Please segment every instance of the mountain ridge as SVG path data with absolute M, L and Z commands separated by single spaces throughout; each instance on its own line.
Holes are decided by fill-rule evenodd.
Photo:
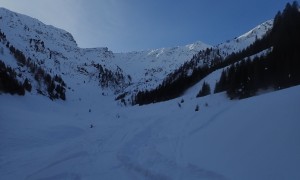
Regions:
M 236 52 L 248 46 L 255 41 L 255 38 L 245 35 L 242 41 L 236 39 L 214 46 L 208 45 L 200 41 L 183 46 L 141 51 L 136 51 L 124 53 L 115 53 L 111 51 L 106 47 L 98 48 L 79 48 L 72 35 L 66 31 L 50 25 L 46 25 L 36 19 L 10 11 L 4 8 L 0 9 L 2 19 L 0 21 L 2 30 L 5 34 L 12 45 L 23 52 L 25 56 L 45 69 L 46 72 L 53 75 L 58 74 L 65 80 L 69 86 L 67 90 L 71 89 L 75 90 L 75 85 L 92 81 L 99 85 L 99 91 L 104 91 L 103 94 L 116 94 L 129 93 L 127 100 L 131 101 L 130 96 L 139 91 L 152 89 L 157 87 L 171 73 L 190 60 L 201 51 L 211 48 L 216 48 L 225 54 L 221 55 L 225 57 L 232 52 Z M 252 35 L 256 35 L 256 40 L 262 37 L 272 26 L 271 20 L 252 29 Z M 78 77 L 78 79 L 82 79 L 81 82 L 73 82 L 72 78 L 78 74 L 84 77 Z M 99 74 L 99 65 L 106 69 L 105 74 Z

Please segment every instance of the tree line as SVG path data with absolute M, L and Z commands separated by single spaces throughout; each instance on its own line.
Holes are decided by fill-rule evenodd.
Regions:
M 52 100 L 56 99 L 60 99 L 65 100 L 66 98 L 66 84 L 60 76 L 56 75 L 52 76 L 48 73 L 41 67 L 32 61 L 30 57 L 26 58 L 26 57 L 22 51 L 16 48 L 6 39 L 6 35 L 0 30 L 0 42 L 6 45 L 10 52 L 16 60 L 19 66 L 28 68 L 30 72 L 33 76 L 39 87 L 38 86 L 37 92 L 41 94 L 45 95 L 41 89 L 42 84 L 46 85 L 46 90 L 49 98 Z M 2 60 L 1 64 L 2 68 L 1 69 L 1 74 L 0 83 L 2 87 L 1 91 L 13 94 L 25 95 L 25 90 L 31 90 L 32 87 L 30 81 L 26 78 L 23 84 L 19 82 L 16 78 L 16 72 L 11 68 L 6 66 Z
M 10 67 L 5 65 L 3 61 L 1 59 L 0 61 L 0 92 L 9 93 L 13 95 L 16 94 L 21 95 L 25 95 L 25 91 L 31 92 L 32 87 L 27 78 L 22 83 L 17 77 L 17 73 Z
M 246 98 L 255 95 L 258 90 L 270 88 L 276 90 L 293 86 L 300 84 L 300 18 L 299 5 L 296 1 L 292 5 L 288 3 L 282 13 L 278 12 L 274 20 L 274 27 L 269 35 L 272 46 L 272 52 L 264 56 L 256 57 L 252 60 L 249 58 L 238 63 L 232 65 L 221 73 L 222 74 L 219 80 L 216 84 L 215 93 L 219 92 L 226 91 L 228 96 L 232 99 L 237 98 Z
M 274 24 L 272 30 L 263 37 L 257 40 L 247 48 L 239 52 L 230 54 L 224 60 L 220 54 L 219 49 L 209 49 L 201 51 L 191 59 L 191 61 L 187 62 L 168 76 L 158 87 L 152 90 L 140 91 L 133 98 L 133 104 L 138 104 L 140 105 L 169 100 L 177 97 L 183 94 L 185 90 L 194 85 L 213 71 L 232 65 L 227 71 L 223 72 L 214 92 L 218 92 L 228 90 L 228 95 L 233 99 L 236 95 L 241 98 L 254 95 L 258 88 L 273 85 L 278 88 L 288 87 L 297 84 L 300 78 L 296 69 L 299 69 L 299 45 L 300 41 L 299 34 L 300 30 L 299 25 L 300 21 L 299 12 L 299 6 L 297 2 L 293 2 L 292 6 L 289 2 L 282 13 L 278 12 L 274 19 Z M 268 56 L 254 58 L 256 60 L 238 62 L 246 58 L 270 48 L 272 48 L 272 52 Z M 198 65 L 202 61 L 204 65 Z M 208 60 L 206 63 L 202 60 Z M 237 92 L 241 91 L 242 95 Z M 250 85 L 251 83 L 256 85 Z

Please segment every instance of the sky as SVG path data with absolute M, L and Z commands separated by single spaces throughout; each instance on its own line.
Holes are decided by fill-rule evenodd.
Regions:
M 268 0 L 180 0 L 25 0 L 0 0 L 0 6 L 16 12 L 36 18 L 46 24 L 52 25 L 70 32 L 74 37 L 80 47 L 84 48 L 97 47 L 106 47 L 115 52 L 123 52 L 144 50 L 179 46 L 201 41 L 207 44 L 216 45 L 225 41 L 241 35 L 258 25 L 274 17 L 279 10 L 283 10 L 287 2 L 293 2 L 288 0 L 278 0 L 274 1 Z

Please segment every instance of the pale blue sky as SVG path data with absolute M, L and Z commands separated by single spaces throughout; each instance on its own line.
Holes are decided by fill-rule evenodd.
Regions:
M 80 47 L 107 47 L 115 52 L 120 52 L 138 50 L 152 49 L 164 47 L 170 47 L 188 44 L 199 40 L 211 45 L 215 45 L 240 35 L 266 20 L 272 19 L 278 11 L 283 9 L 288 0 L 229 0 L 227 1 L 221 0 L 116 0 L 12 0 L 0 0 L 0 6 L 38 19 L 47 24 L 53 25 L 71 32 Z

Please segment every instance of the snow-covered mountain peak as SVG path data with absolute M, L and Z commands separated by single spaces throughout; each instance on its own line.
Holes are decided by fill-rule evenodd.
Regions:
M 148 56 L 157 56 L 155 57 L 164 56 L 171 56 L 185 54 L 194 54 L 204 49 L 212 47 L 213 46 L 204 43 L 200 41 L 197 41 L 197 42 L 183 46 L 172 47 L 155 49 L 146 51 L 141 51 L 147 53 Z M 135 52 L 138 53 L 140 52 Z
M 64 30 L 55 27 L 51 25 L 46 25 L 38 20 L 28 16 L 21 14 L 13 12 L 4 8 L 0 8 L 0 15 L 1 19 L 0 24 L 1 29 L 6 33 L 6 35 L 10 42 L 17 44 L 24 48 L 24 42 L 30 39 L 37 40 L 43 40 L 49 48 L 55 50 L 59 50 L 62 46 L 66 49 L 71 50 L 77 48 L 77 44 L 72 35 L 68 32 Z
M 235 39 L 239 40 L 243 40 L 251 38 L 261 39 L 273 26 L 273 20 L 269 20 L 257 26 L 251 30 L 246 33 L 242 35 Z
M 211 45 L 206 44 L 201 41 L 195 41 L 197 42 L 184 46 L 186 47 L 190 50 L 192 50 L 205 49 L 211 47 Z
M 253 43 L 258 39 L 260 39 L 267 33 L 272 29 L 273 25 L 273 20 L 269 20 L 257 26 L 251 30 L 240 36 L 231 40 L 229 40 L 216 46 L 221 52 L 223 54 L 220 54 L 224 57 L 234 52 L 237 52 L 242 50 L 246 48 Z

